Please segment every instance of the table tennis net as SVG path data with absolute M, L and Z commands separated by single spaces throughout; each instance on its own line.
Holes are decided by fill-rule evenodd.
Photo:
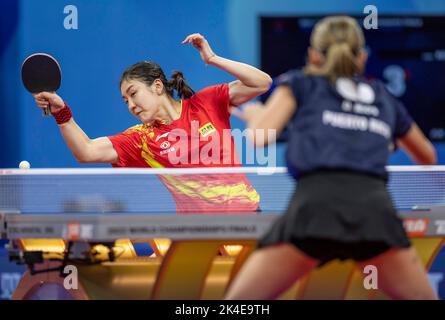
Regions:
M 39 213 L 148 213 L 157 214 L 190 213 L 250 213 L 254 212 L 269 213 L 280 213 L 284 211 L 295 189 L 295 181 L 287 172 L 285 168 L 252 168 L 161 169 L 56 169 L 6 170 L 0 170 L 0 211 L 6 212 Z M 388 167 L 389 175 L 388 189 L 398 210 L 409 210 L 415 207 L 423 207 L 445 204 L 445 167 L 411 167 Z

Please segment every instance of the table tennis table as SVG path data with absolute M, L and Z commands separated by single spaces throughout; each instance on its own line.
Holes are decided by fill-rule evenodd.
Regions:
M 254 248 L 257 241 L 284 211 L 296 185 L 284 168 L 154 169 L 102 169 L 40 169 L 22 170 L 8 169 L 0 170 L 0 235 L 10 241 L 8 248 L 11 259 L 28 267 L 13 297 L 17 299 L 31 299 L 43 296 L 48 287 L 57 288 L 59 298 L 72 299 L 221 299 L 228 285 Z M 425 266 L 429 268 L 445 242 L 445 166 L 425 167 L 388 167 L 389 175 L 388 187 L 407 231 Z M 196 175 L 198 180 L 204 175 L 226 175 L 243 173 L 259 194 L 261 211 L 251 214 L 233 212 L 223 213 L 177 214 L 171 194 L 159 181 L 159 176 Z M 382 292 L 370 292 L 361 285 L 362 273 L 349 261 L 343 262 L 335 261 L 311 273 L 282 295 L 281 299 L 386 299 Z M 65 288 L 65 266 L 76 266 L 80 286 L 75 290 Z M 155 252 L 150 256 L 139 256 L 134 248 L 137 243 L 147 243 Z

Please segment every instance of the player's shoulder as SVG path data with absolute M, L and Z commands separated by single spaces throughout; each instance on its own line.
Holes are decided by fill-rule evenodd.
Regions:
M 300 89 L 309 88 L 320 81 L 324 83 L 323 77 L 307 74 L 304 70 L 300 69 L 292 69 L 278 76 L 274 82 L 276 82 L 276 85 L 287 85 L 295 89 L 298 88 Z
M 295 97 L 300 100 L 304 100 L 304 97 L 314 92 L 314 88 L 321 86 L 326 86 L 326 81 L 323 77 L 307 74 L 304 70 L 300 69 L 292 69 L 280 75 L 274 79 L 274 87 L 279 86 L 288 86 L 292 91 Z
M 150 127 L 150 126 L 143 124 L 138 124 L 131 127 L 130 127 L 123 132 L 123 134 L 128 135 L 136 135 L 145 133 L 149 131 Z
M 300 69 L 292 69 L 283 73 L 277 77 L 277 80 L 280 81 L 289 81 L 295 79 L 300 79 L 305 78 L 308 76 Z
M 227 83 L 223 83 L 221 84 L 217 84 L 208 86 L 195 93 L 190 99 L 190 100 L 197 99 L 207 99 L 216 95 L 217 96 L 223 93 L 224 93 L 224 91 L 228 89 L 228 85 Z
M 381 98 L 379 99 L 387 99 L 392 101 L 397 99 L 396 98 L 391 92 L 383 81 L 377 78 L 361 78 L 361 82 L 366 84 L 370 86 L 373 90 L 376 96 Z

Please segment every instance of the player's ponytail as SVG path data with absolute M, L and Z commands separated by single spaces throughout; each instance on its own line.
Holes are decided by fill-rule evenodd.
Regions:
M 175 71 L 172 75 L 170 80 L 168 82 L 168 86 L 169 88 L 177 91 L 177 94 L 179 98 L 184 99 L 189 98 L 195 93 L 192 88 L 188 85 L 184 78 L 183 73 L 179 71 Z
M 326 60 L 324 64 L 321 69 L 323 74 L 327 76 L 330 80 L 335 81 L 339 77 L 351 77 L 357 74 L 362 73 L 358 63 L 356 55 L 354 55 L 348 43 L 335 43 L 329 47 L 326 56 Z
M 363 67 L 359 62 L 359 54 L 364 46 L 364 37 L 362 31 L 355 20 L 349 17 L 343 16 L 336 16 L 326 18 L 317 23 L 311 35 L 311 47 L 319 52 L 323 56 L 324 60 L 319 66 L 308 64 L 304 71 L 308 74 L 325 76 L 333 82 L 339 77 L 350 77 L 363 73 Z

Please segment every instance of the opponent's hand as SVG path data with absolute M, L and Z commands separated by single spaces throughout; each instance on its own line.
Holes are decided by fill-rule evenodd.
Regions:
M 186 44 L 189 43 L 193 45 L 200 53 L 201 57 L 207 65 L 209 63 L 212 58 L 216 56 L 216 55 L 212 50 L 207 40 L 202 35 L 198 33 L 193 33 L 195 34 L 188 35 L 182 42 L 182 44 Z
M 37 94 L 33 94 L 34 97 L 37 104 L 39 108 L 44 109 L 44 108 L 49 106 L 50 108 L 51 113 L 56 113 L 61 109 L 63 108 L 65 104 L 61 97 L 56 94 L 57 93 L 49 92 L 41 92 Z
M 248 123 L 254 119 L 255 118 L 261 116 L 265 109 L 263 103 L 259 102 L 251 102 L 244 105 L 237 107 L 231 107 L 230 109 L 230 113 L 245 122 Z

